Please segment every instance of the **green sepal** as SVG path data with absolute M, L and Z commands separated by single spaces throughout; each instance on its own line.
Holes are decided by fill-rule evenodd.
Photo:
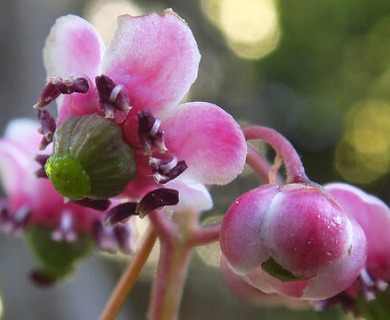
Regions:
M 303 280 L 304 280 L 304 278 L 296 276 L 292 273 L 289 271 L 285 269 L 272 258 L 271 257 L 261 265 L 262 269 L 269 274 L 274 277 L 284 282 Z
M 51 238 L 52 229 L 31 225 L 26 231 L 25 238 L 31 250 L 38 260 L 39 262 L 39 273 L 43 276 L 56 282 L 65 278 L 66 277 L 71 275 L 78 261 L 90 254 L 94 246 L 91 235 L 79 233 L 76 240 L 72 242 L 64 241 L 56 241 Z

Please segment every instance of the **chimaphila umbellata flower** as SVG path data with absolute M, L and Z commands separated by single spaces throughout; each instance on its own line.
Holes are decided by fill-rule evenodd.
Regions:
M 76 204 L 70 201 L 64 202 L 64 197 L 56 192 L 49 180 L 38 178 L 37 173 L 40 169 L 39 162 L 47 156 L 38 153 L 36 148 L 42 136 L 38 133 L 39 124 L 34 121 L 26 119 L 19 119 L 11 121 L 6 129 L 4 136 L 0 141 L 0 174 L 3 188 L 7 198 L 0 201 L 0 230 L 25 237 L 32 250 L 40 262 L 39 269 L 32 274 L 35 280 L 46 283 L 58 280 L 69 274 L 73 269 L 75 262 L 88 253 L 96 246 L 111 252 L 120 251 L 130 253 L 134 251 L 138 235 L 133 221 L 129 219 L 127 223 L 108 228 L 104 227 L 103 222 L 105 203 L 97 210 Z
M 221 249 L 232 270 L 243 276 L 248 283 L 267 293 L 277 293 L 294 298 L 323 299 L 334 296 L 350 286 L 362 270 L 366 260 L 366 238 L 362 229 L 337 202 L 337 201 L 319 186 L 299 183 L 294 183 L 281 186 L 268 184 L 252 190 L 238 198 L 227 212 L 221 227 Z
M 354 186 L 344 183 L 331 183 L 324 186 L 325 190 L 332 195 L 359 224 L 365 233 L 367 240 L 367 258 L 364 267 L 359 276 L 353 284 L 345 290 L 336 296 L 324 301 L 317 303 L 316 306 L 322 309 L 330 305 L 339 303 L 347 309 L 357 315 L 366 308 L 365 304 L 369 304 L 379 294 L 387 289 L 390 278 L 390 241 L 388 235 L 388 231 L 390 228 L 390 210 L 388 206 L 378 198 L 365 192 Z
M 367 255 L 367 241 L 364 231 L 343 206 L 321 186 L 313 182 L 307 177 L 302 163 L 297 153 L 288 140 L 274 130 L 266 127 L 253 126 L 242 129 L 247 139 L 262 139 L 271 145 L 276 152 L 278 161 L 269 170 L 269 182 L 238 197 L 228 210 L 222 221 L 220 237 L 221 251 L 230 268 L 249 284 L 266 293 L 276 293 L 290 297 L 317 300 L 325 299 L 336 295 L 350 286 L 358 276 L 364 267 Z M 285 182 L 278 174 L 281 164 L 282 160 L 286 170 Z
M 119 16 L 118 27 L 110 46 L 106 49 L 96 31 L 88 22 L 77 16 L 69 15 L 58 19 L 48 36 L 44 51 L 44 62 L 49 77 L 49 81 L 36 105 L 44 136 L 41 143 L 42 150 L 54 139 L 53 154 L 45 164 L 46 172 L 53 184 L 64 196 L 75 199 L 105 199 L 119 195 L 128 199 L 129 203 L 111 210 L 106 220 L 109 225 L 122 220 L 134 212 L 143 215 L 156 208 L 166 205 L 189 206 L 197 211 L 210 208 L 212 203 L 205 184 L 223 184 L 229 182 L 241 172 L 245 163 L 246 147 L 243 135 L 238 125 L 232 117 L 216 105 L 204 102 L 180 103 L 196 78 L 200 57 L 197 45 L 190 30 L 184 21 L 169 9 L 162 14 L 153 14 L 139 17 Z M 54 120 L 44 107 L 57 98 L 58 104 L 58 121 Z

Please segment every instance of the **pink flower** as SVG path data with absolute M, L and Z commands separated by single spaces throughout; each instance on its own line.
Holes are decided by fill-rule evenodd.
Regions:
M 180 202 L 175 208 L 179 210 L 188 208 L 198 211 L 210 208 L 212 204 L 210 196 L 204 185 L 228 183 L 242 171 L 246 155 L 246 143 L 239 126 L 232 117 L 216 105 L 204 102 L 180 103 L 197 77 L 200 56 L 197 45 L 187 24 L 171 10 L 167 10 L 161 15 L 156 13 L 140 17 L 122 16 L 118 17 L 118 28 L 110 46 L 106 49 L 94 28 L 86 21 L 79 17 L 70 15 L 59 18 L 49 34 L 44 51 L 44 63 L 50 80 L 36 107 L 42 111 L 44 106 L 58 97 L 58 123 L 62 124 L 73 115 L 84 116 L 90 114 L 96 114 L 112 119 L 122 131 L 126 142 L 132 150 L 136 169 L 136 176 L 131 178 L 121 196 L 137 202 L 149 192 L 163 187 L 179 191 Z M 49 124 L 41 118 L 43 132 L 49 132 L 48 144 L 51 140 Z M 102 147 L 101 153 L 108 152 Z
M 36 171 L 41 169 L 40 165 L 34 160 L 35 156 L 39 162 L 46 158 L 42 153 L 36 157 L 36 147 L 42 137 L 38 133 L 39 124 L 31 120 L 25 119 L 18 119 L 11 122 L 7 127 L 4 138 L 0 139 L 0 176 L 7 199 L 1 200 L 0 207 L 0 229 L 19 235 L 27 234 L 27 238 L 35 242 L 31 245 L 43 264 L 47 263 L 46 257 L 42 256 L 36 237 L 40 235 L 34 231 L 40 230 L 44 233 L 48 232 L 49 236 L 46 240 L 64 247 L 64 243 L 80 245 L 80 240 L 89 237 L 101 248 L 112 251 L 120 250 L 128 253 L 134 250 L 137 237 L 136 229 L 132 222 L 120 225 L 109 230 L 103 227 L 103 218 L 104 212 L 81 206 L 71 202 L 64 202 L 64 198 L 56 192 L 49 180 L 36 177 Z M 53 254 L 47 251 L 47 255 Z M 43 267 L 50 267 L 44 264 Z
M 248 283 L 266 293 L 276 293 L 290 297 L 310 299 L 324 299 L 335 295 L 349 287 L 360 273 L 364 265 L 366 257 L 366 238 L 361 228 L 332 197 L 320 187 L 313 184 L 294 183 L 281 186 L 268 184 L 252 190 L 238 198 L 227 212 L 222 223 L 220 239 L 222 252 L 232 270 L 241 276 Z
M 347 292 L 354 296 L 357 294 L 363 294 L 369 299 L 374 298 L 376 291 L 385 289 L 390 279 L 390 239 L 389 235 L 390 229 L 390 209 L 386 204 L 376 197 L 368 194 L 353 186 L 342 183 L 332 183 L 324 186 L 325 190 L 333 196 L 343 207 L 359 224 L 365 233 L 367 240 L 367 260 L 365 264 L 365 268 L 361 275 L 352 288 Z

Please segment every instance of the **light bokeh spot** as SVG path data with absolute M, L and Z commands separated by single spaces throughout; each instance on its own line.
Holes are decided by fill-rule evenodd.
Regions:
M 272 52 L 278 45 L 280 38 L 280 28 L 277 8 L 274 0 L 202 0 L 202 8 L 211 21 L 219 28 L 224 35 L 230 47 L 238 56 L 249 59 L 258 59 Z
M 112 38 L 117 27 L 117 21 L 115 17 L 125 14 L 129 14 L 133 16 L 143 15 L 143 12 L 139 6 L 129 0 L 114 0 L 110 1 L 104 0 L 94 0 L 86 7 L 85 12 L 85 18 L 92 23 L 102 37 L 105 44 L 108 45 Z
M 347 113 L 345 121 L 345 132 L 336 149 L 336 168 L 346 180 L 356 183 L 365 184 L 372 183 L 389 172 L 390 166 L 390 104 L 376 100 L 371 100 L 362 102 L 355 106 Z

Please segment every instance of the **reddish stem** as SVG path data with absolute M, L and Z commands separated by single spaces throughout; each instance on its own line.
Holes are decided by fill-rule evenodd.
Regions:
M 169 242 L 161 242 L 160 251 L 160 257 L 156 276 L 156 280 L 154 284 L 153 293 L 150 308 L 149 320 L 174 320 L 178 318 L 179 309 L 180 305 L 189 263 L 191 255 L 192 249 L 191 247 L 187 245 L 186 241 L 182 242 L 177 237 L 177 241 Z
M 199 246 L 208 244 L 219 240 L 220 229 L 221 227 L 220 223 L 217 224 L 203 227 L 197 226 L 199 227 L 195 229 L 193 234 L 189 240 L 189 243 L 193 246 Z
M 154 210 L 154 211 L 148 214 L 148 216 L 150 220 L 154 227 L 155 231 L 158 235 L 161 241 L 169 241 L 172 237 L 173 233 L 174 235 L 176 231 L 176 226 L 172 222 L 165 214 L 163 211 L 159 210 Z
M 305 173 L 303 165 L 296 151 L 289 141 L 283 136 L 275 130 L 266 127 L 258 126 L 250 126 L 242 129 L 245 136 L 246 140 L 260 139 L 266 142 L 273 147 L 277 154 L 282 158 L 286 168 L 287 179 L 286 183 L 306 183 L 310 182 Z
M 150 254 L 153 247 L 155 243 L 157 236 L 153 228 L 149 228 L 146 234 L 145 239 L 140 247 L 134 256 L 133 256 L 128 268 L 123 274 L 111 296 L 99 320 L 115 320 L 121 308 L 133 286 L 142 268 Z
M 277 158 L 275 164 L 271 165 L 265 157 L 261 154 L 255 148 L 248 144 L 248 152 L 246 160 L 247 164 L 257 173 L 262 180 L 268 182 L 278 184 L 282 184 L 282 178 L 278 175 L 278 171 L 280 167 L 280 165 Z

